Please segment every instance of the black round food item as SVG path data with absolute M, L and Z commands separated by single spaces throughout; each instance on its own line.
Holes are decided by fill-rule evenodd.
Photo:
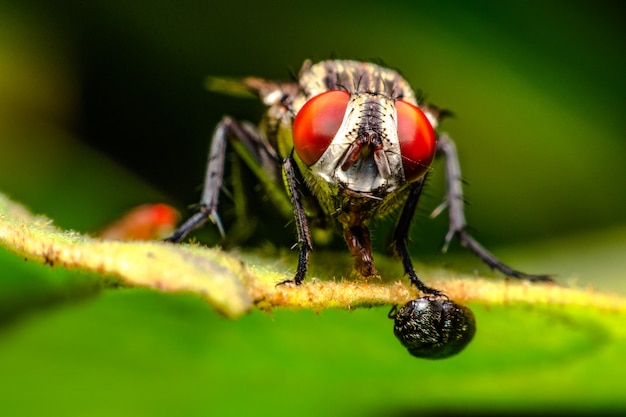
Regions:
M 470 309 L 443 297 L 434 297 L 430 296 L 412 300 L 400 308 L 390 313 L 390 317 L 394 319 L 394 334 L 413 356 L 431 359 L 441 359 L 449 357 L 458 353 L 464 349 L 472 339 L 476 330 L 475 317 Z

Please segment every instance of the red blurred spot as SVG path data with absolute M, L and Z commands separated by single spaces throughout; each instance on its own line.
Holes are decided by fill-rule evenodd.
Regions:
M 136 207 L 127 212 L 124 216 L 103 228 L 99 235 L 101 238 L 109 240 L 155 240 L 165 238 L 174 231 L 180 216 L 177 210 L 170 206 L 165 204 L 160 203 L 158 204 L 147 204 Z

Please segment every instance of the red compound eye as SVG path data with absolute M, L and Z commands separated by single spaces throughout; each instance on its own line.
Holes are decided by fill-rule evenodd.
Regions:
M 421 178 L 428 170 L 433 160 L 436 150 L 436 135 L 432 126 L 424 113 L 417 107 L 411 104 L 401 100 L 397 100 L 396 103 L 398 136 L 399 140 L 405 177 L 409 182 Z
M 293 124 L 293 138 L 295 151 L 304 163 L 308 166 L 313 165 L 327 149 L 340 127 L 344 117 L 350 97 L 349 92 L 334 90 L 325 92 L 314 97 L 307 101 L 297 114 Z

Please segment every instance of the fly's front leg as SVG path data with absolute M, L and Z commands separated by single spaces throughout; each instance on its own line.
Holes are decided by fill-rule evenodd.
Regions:
M 247 124 L 239 123 L 229 117 L 224 117 L 217 126 L 213 134 L 201 200 L 199 206 L 199 211 L 182 224 L 173 234 L 164 240 L 171 242 L 180 242 L 192 231 L 201 226 L 209 219 L 216 225 L 223 237 L 225 233 L 217 211 L 220 190 L 223 183 L 226 145 L 229 137 L 233 137 L 240 141 L 250 149 L 256 149 L 258 159 L 271 156 L 267 150 L 268 155 L 261 155 L 260 147 L 254 146 L 262 142 L 259 135 L 254 128 Z
M 415 285 L 418 289 L 424 293 L 436 296 L 444 296 L 442 292 L 427 286 L 421 281 L 415 271 L 407 248 L 408 235 L 410 226 L 426 179 L 426 175 L 410 185 L 408 197 L 394 231 L 392 243 L 395 249 L 402 261 L 405 272 L 408 276 L 411 283 Z
M 293 207 L 296 224 L 297 234 L 297 245 L 300 251 L 297 270 L 294 279 L 281 282 L 278 285 L 289 283 L 294 283 L 299 286 L 304 280 L 307 270 L 310 253 L 312 249 L 311 237 L 299 187 L 299 183 L 297 175 L 294 157 L 290 155 L 283 160 L 283 167 L 285 175 L 285 179 Z
M 449 211 L 449 230 L 445 238 L 444 251 L 446 250 L 451 240 L 456 236 L 459 240 L 462 246 L 467 248 L 489 266 L 500 271 L 507 276 L 534 281 L 539 281 L 550 282 L 553 280 L 547 275 L 535 275 L 527 274 L 511 268 L 503 263 L 466 232 L 466 224 L 464 212 L 464 203 L 462 185 L 461 173 L 457 150 L 455 144 L 445 133 L 439 136 L 437 144 L 437 153 L 442 154 L 445 158 L 446 184 L 447 189 L 446 194 L 446 199 L 443 204 L 433 213 L 433 217 L 437 215 L 443 208 L 447 207 Z

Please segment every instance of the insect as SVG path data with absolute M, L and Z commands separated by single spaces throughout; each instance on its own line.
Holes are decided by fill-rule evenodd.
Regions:
M 226 144 L 230 143 L 265 186 L 272 201 L 282 214 L 295 219 L 299 252 L 298 265 L 293 279 L 283 282 L 299 285 L 304 281 L 312 248 L 311 228 L 333 228 L 341 233 L 354 260 L 354 270 L 364 278 L 375 275 L 369 226 L 373 220 L 399 212 L 391 240 L 410 282 L 444 310 L 447 297 L 442 292 L 424 284 L 414 269 L 407 246 L 410 225 L 433 160 L 444 156 L 447 190 L 443 207 L 449 210 L 449 231 L 445 238 L 445 246 L 454 238 L 490 266 L 508 276 L 536 281 L 550 281 L 549 276 L 525 274 L 504 264 L 466 232 L 461 172 L 455 145 L 448 135 L 435 131 L 444 112 L 423 103 L 397 71 L 371 63 L 346 60 L 328 60 L 313 64 L 306 60 L 295 81 L 280 83 L 254 78 L 246 78 L 234 84 L 236 88 L 254 93 L 268 108 L 259 126 L 224 117 L 214 131 L 199 210 L 165 240 L 177 242 L 209 219 L 225 234 L 217 209 L 224 173 Z M 403 307 L 395 313 L 396 321 L 411 310 Z

